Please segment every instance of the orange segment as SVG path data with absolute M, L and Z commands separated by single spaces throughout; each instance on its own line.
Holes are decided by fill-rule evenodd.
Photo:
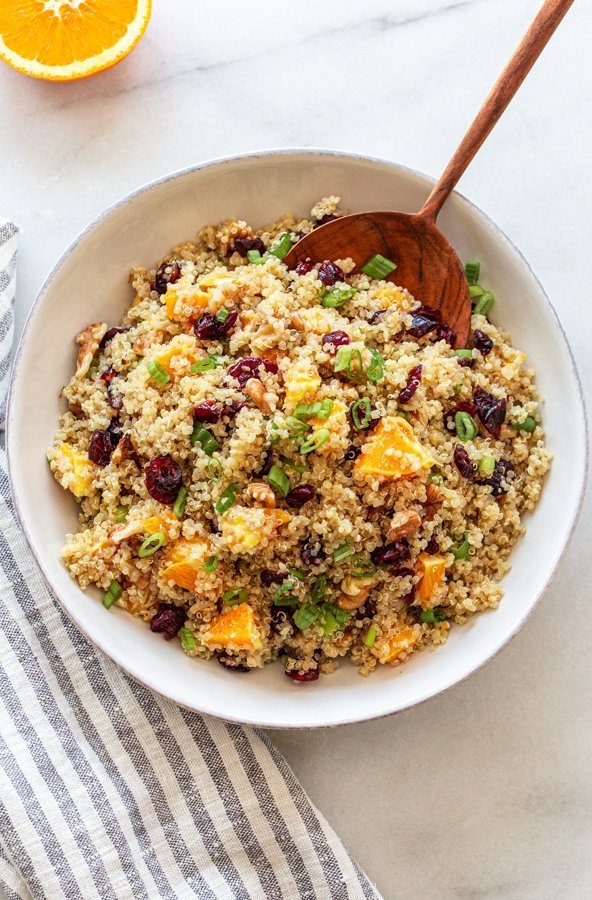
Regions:
M 186 590 L 195 591 L 197 584 L 205 575 L 203 565 L 209 551 L 209 545 L 205 540 L 197 539 L 190 541 L 181 537 L 173 546 L 166 556 L 166 563 L 161 572 L 162 577 L 164 581 L 172 581 L 178 586 Z
M 429 601 L 435 591 L 443 582 L 445 571 L 445 557 L 438 555 L 431 555 L 426 553 L 422 553 L 417 557 L 416 564 L 416 571 L 423 576 L 417 585 L 418 597 L 423 605 Z
M 184 317 L 176 314 L 175 309 L 179 296 L 176 290 L 169 288 L 164 296 L 165 305 L 167 317 L 174 321 L 181 321 Z M 209 303 L 209 295 L 204 292 L 198 292 L 184 297 L 182 297 L 182 304 L 193 307 L 197 311 L 205 309 Z
M 65 81 L 85 77 L 113 66 L 127 55 L 136 45 L 146 29 L 151 13 L 151 0 L 0 0 L 0 57 L 13 68 L 25 74 L 42 79 Z
M 204 634 L 204 642 L 209 646 L 219 645 L 224 646 L 231 644 L 241 649 L 249 649 L 256 650 L 262 648 L 262 641 L 252 608 L 248 603 L 243 603 L 223 613 L 213 620 L 209 628 Z
M 388 637 L 385 643 L 378 648 L 378 657 L 380 662 L 384 664 L 393 662 L 404 652 L 408 652 L 412 650 L 419 637 L 411 627 L 403 627 L 392 634 Z
M 403 418 L 396 416 L 387 416 L 380 421 L 372 436 L 367 442 L 364 452 L 356 459 L 355 468 L 360 474 L 380 476 L 395 479 L 415 476 L 434 464 L 434 460 L 416 439 L 411 425 Z

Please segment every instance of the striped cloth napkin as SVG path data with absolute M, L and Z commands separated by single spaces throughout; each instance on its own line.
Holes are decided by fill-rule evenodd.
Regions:
M 11 500 L 4 451 L 0 449 L 0 597 L 2 613 L 0 636 L 0 885 L 10 898 L 69 898 L 129 900 L 197 897 L 209 900 L 308 898 L 380 898 L 374 888 L 309 799 L 265 734 L 184 711 L 131 680 L 86 641 L 64 615 L 43 580 L 19 530 Z M 17 228 L 0 218 L 0 390 L 5 387 L 12 334 Z

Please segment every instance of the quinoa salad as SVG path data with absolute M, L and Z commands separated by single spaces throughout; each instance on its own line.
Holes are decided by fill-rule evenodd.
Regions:
M 380 665 L 397 666 L 419 651 L 444 643 L 453 624 L 463 625 L 473 614 L 498 607 L 512 548 L 524 530 L 522 516 L 536 505 L 549 464 L 533 373 L 506 333 L 487 318 L 495 297 L 482 283 L 478 261 L 465 265 L 474 307 L 468 348 L 454 350 L 455 336 L 435 311 L 396 285 L 396 262 L 375 255 L 360 269 L 349 259 L 300 262 L 293 272 L 281 261 L 301 235 L 342 214 L 337 196 L 320 200 L 306 220 L 289 216 L 258 231 L 238 219 L 203 228 L 197 239 L 176 247 L 153 269 L 134 268 L 130 280 L 134 297 L 120 324 L 92 322 L 78 336 L 77 368 L 63 392 L 67 405 L 48 457 L 53 476 L 79 503 L 79 531 L 66 537 L 62 561 L 81 587 L 98 586 L 106 611 L 115 605 L 143 620 L 167 641 L 177 640 L 185 653 L 242 673 L 277 660 L 293 682 L 312 682 L 347 658 L 365 675 Z

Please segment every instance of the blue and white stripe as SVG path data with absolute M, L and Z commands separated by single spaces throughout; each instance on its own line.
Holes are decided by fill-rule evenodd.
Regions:
M 209 900 L 308 898 L 373 899 L 380 897 L 300 787 L 289 767 L 264 734 L 186 712 L 134 682 L 89 644 L 65 617 L 44 582 L 18 528 L 10 496 L 4 451 L 0 451 L 0 746 L 0 885 L 9 898 L 95 898 L 121 900 L 202 898 Z M 12 338 L 17 228 L 0 219 L 0 402 L 3 408 Z

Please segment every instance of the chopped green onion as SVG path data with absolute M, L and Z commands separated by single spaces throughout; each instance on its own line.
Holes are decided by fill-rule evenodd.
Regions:
M 370 351 L 372 359 L 368 368 L 367 377 L 368 381 L 375 384 L 382 380 L 384 376 L 384 371 L 385 361 L 381 354 L 376 349 L 371 349 Z
M 219 563 L 218 557 L 215 555 L 211 555 L 204 563 L 204 569 L 207 574 L 211 574 L 217 570 Z
M 103 596 L 103 604 L 106 609 L 109 609 L 122 593 L 123 589 L 119 582 L 113 579 L 110 584 L 108 589 Z
M 300 445 L 299 449 L 302 454 L 307 454 L 318 449 L 327 441 L 330 436 L 330 431 L 326 428 L 319 428 L 314 430 L 310 436 Z
M 223 466 L 220 460 L 216 457 L 212 457 L 208 460 L 207 467 L 207 472 L 210 479 L 216 483 L 220 481 L 222 477 L 223 471 Z
M 274 592 L 274 599 L 277 599 L 290 590 L 294 587 L 294 583 L 289 579 L 285 579 L 282 583 Z
M 232 606 L 237 605 L 248 600 L 248 591 L 244 588 L 238 588 L 226 591 L 222 596 L 222 600 L 225 605 Z
M 295 568 L 288 568 L 288 570 L 289 574 L 296 578 L 297 580 L 302 582 L 305 581 L 305 575 L 297 569 Z
M 371 648 L 375 644 L 376 638 L 378 634 L 378 629 L 373 625 L 369 627 L 363 640 L 363 642 L 367 647 Z
M 296 627 L 303 631 L 310 627 L 313 624 L 321 617 L 321 610 L 316 604 L 306 603 L 299 608 L 294 615 L 293 620 Z
M 454 351 L 454 355 L 458 358 L 464 359 L 468 359 L 473 358 L 473 353 L 471 349 L 459 349 Z
M 476 304 L 473 311 L 475 315 L 480 314 L 486 316 L 488 315 L 494 303 L 494 296 L 490 291 L 486 291 L 479 299 Z
M 333 368 L 335 373 L 346 370 L 350 362 L 353 350 L 350 346 L 342 346 L 339 347 L 335 356 L 334 364 Z
M 270 445 L 274 446 L 278 444 L 281 440 L 281 436 L 279 433 L 279 428 L 275 422 L 271 424 L 271 431 L 277 432 L 269 436 L 269 441 Z
M 199 443 L 202 449 L 206 455 L 211 456 L 216 450 L 220 449 L 220 445 L 216 438 L 212 435 L 210 431 L 202 426 L 198 424 L 194 427 L 190 440 L 192 444 Z
M 480 274 L 480 263 L 475 260 L 469 260 L 465 265 L 465 273 L 467 281 L 469 285 L 475 285 L 478 283 Z
M 372 576 L 376 571 L 376 566 L 370 558 L 357 558 L 354 563 L 354 565 L 351 575 L 356 578 L 362 578 Z
M 478 427 L 472 416 L 468 412 L 460 411 L 455 414 L 455 425 L 457 435 L 461 441 L 473 440 L 478 433 Z
M 254 249 L 247 251 L 247 258 L 250 263 L 257 263 L 262 259 L 261 254 L 259 250 Z
M 485 292 L 483 288 L 477 284 L 469 285 L 469 294 L 472 300 L 482 296 Z
M 375 254 L 361 267 L 361 271 L 372 279 L 381 280 L 385 279 L 389 274 L 397 268 L 396 264 L 390 260 L 379 254 Z
M 458 538 L 458 543 L 452 545 L 450 550 L 456 560 L 466 560 L 469 558 L 471 546 L 467 539 L 466 532 Z
M 238 483 L 233 483 L 221 494 L 220 498 L 216 504 L 216 509 L 219 514 L 223 514 L 235 504 L 236 500 L 236 493 L 239 487 Z
M 342 545 L 333 552 L 333 558 L 336 563 L 340 562 L 344 560 L 355 553 L 355 550 L 347 543 Z
M 224 323 L 230 314 L 228 310 L 224 307 L 221 307 L 216 316 L 216 321 L 219 323 Z
M 523 431 L 529 433 L 533 432 L 537 426 L 536 420 L 531 416 L 527 416 L 523 422 L 516 422 L 518 421 L 510 422 L 513 428 L 519 431 Z
M 162 532 L 157 532 L 145 538 L 138 551 L 138 557 L 143 558 L 151 556 L 166 543 L 166 535 Z
M 188 652 L 193 652 L 196 648 L 196 643 L 195 638 L 191 631 L 187 627 L 182 627 L 178 633 L 183 649 Z
M 478 473 L 483 476 L 488 477 L 494 473 L 496 460 L 493 456 L 488 455 L 483 457 L 479 460 L 478 467 Z
M 360 349 L 354 349 L 351 353 L 346 369 L 347 378 L 354 383 L 360 381 L 364 373 L 364 365 Z
M 333 400 L 329 398 L 324 398 L 319 405 L 319 409 L 316 416 L 319 420 L 324 421 L 329 417 L 332 411 L 333 407 Z
M 462 384 L 458 384 L 454 387 L 453 392 L 455 396 L 459 396 L 461 394 L 463 386 Z
M 295 437 L 306 434 L 311 429 L 308 425 L 300 419 L 295 416 L 288 416 L 285 420 L 285 424 L 290 436 Z
M 146 364 L 149 373 L 154 380 L 163 385 L 170 381 L 170 376 L 167 370 L 158 362 L 154 360 L 149 360 Z
M 356 429 L 361 430 L 368 428 L 371 418 L 372 409 L 370 400 L 366 397 L 363 397 L 352 404 L 351 409 L 350 409 L 353 422 Z M 362 417 L 360 419 L 360 410 L 363 409 Z
M 325 575 L 319 575 L 315 580 L 312 587 L 311 592 L 311 596 L 312 600 L 316 603 L 322 599 L 326 591 L 327 585 L 327 579 Z
M 306 462 L 297 462 L 293 461 L 286 457 L 280 455 L 280 460 L 286 468 L 291 468 L 300 473 L 301 474 L 308 470 L 308 466 Z
M 328 638 L 332 636 L 335 631 L 340 627 L 329 606 L 330 605 L 324 605 L 322 612 L 322 625 L 324 637 Z
M 279 236 L 269 249 L 269 253 L 281 260 L 286 256 L 292 247 L 293 243 L 289 232 L 284 232 Z
M 437 608 L 434 609 L 424 610 L 421 612 L 419 617 L 421 622 L 429 624 L 434 624 L 438 622 L 444 621 L 446 617 L 444 610 Z
M 190 374 L 198 374 L 215 369 L 218 364 L 218 357 L 214 355 L 210 355 L 193 363 L 190 369 Z
M 299 419 L 304 420 L 314 417 L 317 417 L 320 410 L 321 405 L 319 401 L 312 403 L 298 403 L 294 411 L 294 416 Z
M 348 301 L 354 297 L 357 292 L 357 288 L 353 287 L 351 287 L 344 289 L 335 289 L 331 291 L 324 290 L 321 296 L 321 306 L 329 308 L 338 308 L 342 306 Z
M 275 596 L 273 600 L 273 605 L 277 607 L 294 607 L 298 606 L 299 601 L 297 596 L 290 594 Z
M 271 468 L 267 478 L 269 485 L 279 492 L 281 496 L 285 498 L 289 492 L 291 487 L 290 480 L 282 468 L 274 464 Z
M 184 515 L 187 499 L 188 493 L 188 489 L 183 485 L 179 490 L 176 500 L 173 507 L 173 513 L 178 519 L 182 519 Z
M 121 505 L 116 508 L 115 515 L 115 521 L 120 524 L 126 521 L 129 512 L 129 508 Z

